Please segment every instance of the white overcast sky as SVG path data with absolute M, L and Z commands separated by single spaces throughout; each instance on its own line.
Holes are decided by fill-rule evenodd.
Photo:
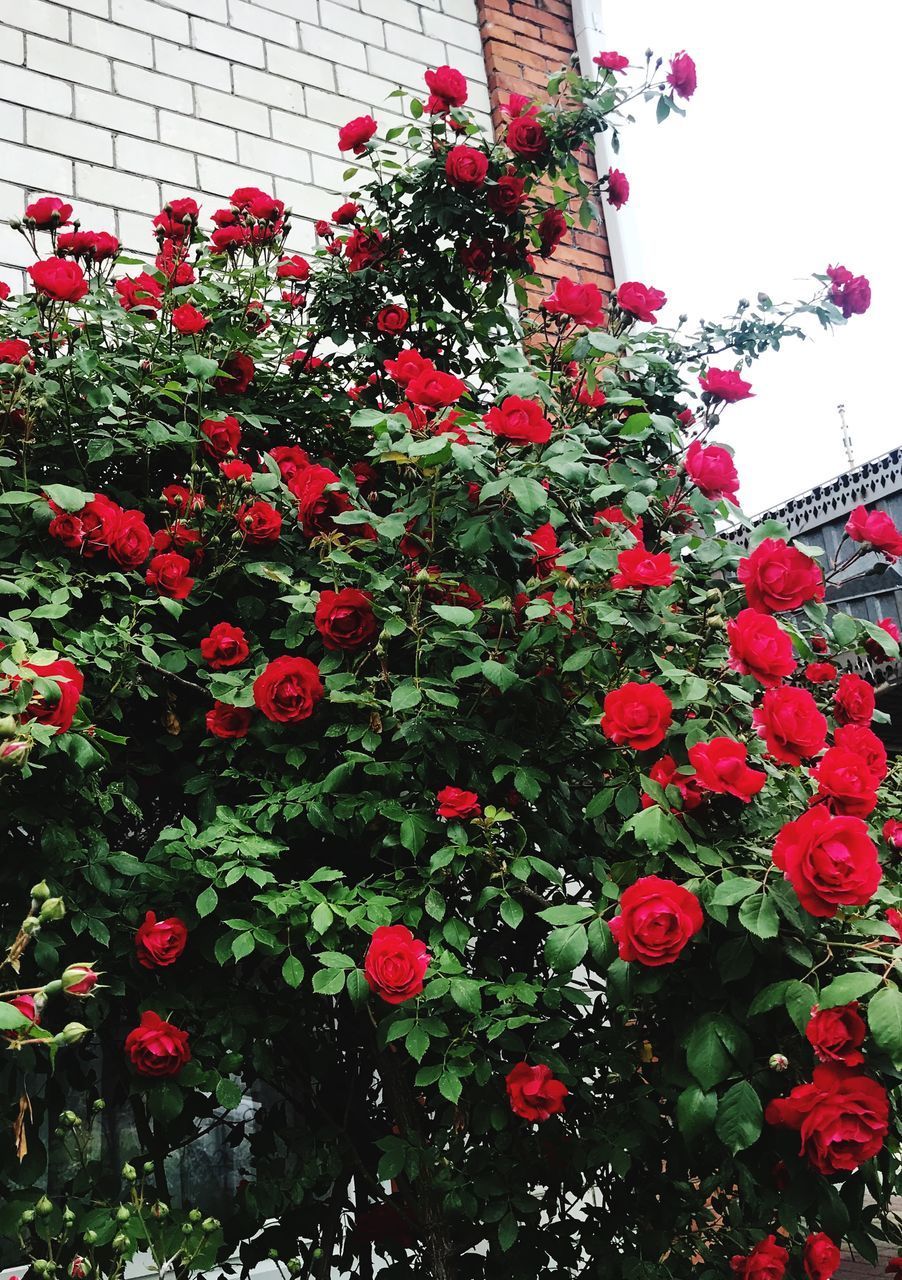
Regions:
M 809 273 L 840 263 L 871 280 L 873 299 L 871 310 L 831 334 L 814 325 L 811 341 L 791 343 L 757 362 L 750 375 L 757 398 L 728 409 L 719 436 L 736 451 L 742 506 L 754 514 L 846 469 L 836 405 L 845 403 L 857 463 L 902 444 L 899 400 L 893 389 L 900 358 L 899 314 L 902 295 L 899 132 L 899 51 L 902 46 L 902 7 L 893 0 L 759 0 L 752 6 L 712 0 L 600 0 L 606 44 L 642 63 L 646 47 L 668 56 L 683 47 L 697 60 L 699 88 L 687 106 L 687 116 L 656 125 L 652 110 L 637 104 L 637 124 L 624 130 L 618 161 L 631 183 L 630 202 L 619 215 L 627 276 L 664 289 L 670 301 L 661 318 L 672 323 L 681 312 L 714 320 L 731 312 L 740 297 L 754 298 L 760 288 L 776 300 L 807 295 Z

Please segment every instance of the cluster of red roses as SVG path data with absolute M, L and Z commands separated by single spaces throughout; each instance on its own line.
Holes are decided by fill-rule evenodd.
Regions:
M 138 1075 L 151 1079 L 163 1079 L 175 1077 L 191 1059 L 188 1033 L 162 1018 L 153 1010 L 144 1010 L 138 1024 L 126 1037 L 124 1047 L 133 1068 Z M 145 969 L 167 968 L 176 962 L 185 949 L 188 935 L 187 927 L 179 917 L 158 920 L 154 911 L 148 911 L 135 936 L 135 952 L 138 963 Z
M 776 1235 L 771 1234 L 757 1243 L 748 1255 L 736 1255 L 731 1260 L 731 1268 L 736 1280 L 783 1280 L 789 1260 L 789 1250 L 776 1242 Z M 826 1233 L 809 1233 L 804 1243 L 802 1257 L 802 1265 L 806 1280 L 830 1280 L 839 1268 L 841 1257 L 840 1248 Z

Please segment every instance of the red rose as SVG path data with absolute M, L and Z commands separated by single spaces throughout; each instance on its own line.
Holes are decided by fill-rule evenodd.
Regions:
M 316 704 L 324 695 L 324 688 L 316 665 L 303 657 L 284 655 L 270 662 L 254 682 L 253 691 L 255 705 L 269 720 L 281 723 L 294 723 L 307 719 L 313 714 Z
M 615 51 L 603 51 L 593 57 L 593 63 L 608 71 L 619 72 L 624 71 L 629 65 L 629 58 Z
M 638 282 L 624 282 L 617 290 L 616 299 L 621 310 L 641 321 L 652 323 L 657 323 L 657 317 L 654 313 L 657 309 L 665 305 L 667 300 L 665 294 L 661 291 Z
M 715 400 L 721 400 L 727 403 L 734 403 L 753 396 L 750 383 L 744 381 L 736 371 L 713 368 L 709 368 L 705 374 L 699 377 L 699 382 L 703 390 Z
M 877 786 L 886 775 L 888 766 L 887 750 L 880 738 L 866 725 L 849 724 L 838 728 L 834 731 L 834 744 L 861 757 L 866 764 L 874 779 Z
M 147 911 L 143 922 L 138 929 L 135 936 L 135 946 L 138 963 L 145 968 L 166 967 L 172 964 L 181 956 L 186 944 L 188 933 L 186 925 L 180 918 L 172 917 L 158 921 L 154 911 Z
M 431 958 L 424 943 L 418 939 L 403 925 L 376 927 L 364 960 L 364 975 L 371 990 L 389 1004 L 400 1004 L 420 994 L 423 989 L 423 978 Z
M 212 709 L 206 713 L 205 721 L 209 733 L 221 739 L 241 739 L 247 735 L 252 719 L 251 709 L 215 701 Z
M 601 727 L 605 735 L 618 745 L 624 745 L 640 750 L 648 750 L 660 744 L 664 739 L 672 721 L 672 703 L 664 691 L 654 683 L 629 682 L 607 693 L 604 700 Z
M 566 316 L 572 319 L 575 323 L 590 326 L 601 326 L 604 320 L 602 295 L 595 284 L 581 284 L 563 276 L 557 283 L 552 293 L 542 301 L 542 306 L 548 313 Z
M 898 942 L 902 943 L 902 912 L 894 908 L 889 908 L 886 913 L 886 918 L 887 922 L 893 929 L 897 936 Z M 892 941 L 891 935 L 885 940 Z
M 627 514 L 619 507 L 611 506 L 595 512 L 593 518 L 593 525 L 601 526 L 600 533 L 607 538 L 618 527 L 625 529 L 636 539 L 641 542 L 643 537 L 643 523 L 641 517 L 634 517 Z
M 766 775 L 749 767 L 746 762 L 747 752 L 746 746 L 727 737 L 713 737 L 709 742 L 699 742 L 689 748 L 689 759 L 696 772 L 696 782 L 699 787 L 717 794 L 729 794 L 747 803 L 762 789 L 766 781 Z
M 122 511 L 108 544 L 108 552 L 111 559 L 124 568 L 133 570 L 139 568 L 146 560 L 151 548 L 152 537 L 142 512 L 135 510 Z
M 671 60 L 667 83 L 670 84 L 675 94 L 685 99 L 690 98 L 697 89 L 697 75 L 695 63 L 691 56 L 681 50 Z
M 845 530 L 849 537 L 856 542 L 865 543 L 884 554 L 890 561 L 902 556 L 902 534 L 888 513 L 881 511 L 868 512 L 865 506 L 858 506 L 853 510 L 846 523 Z
M 223 459 L 237 451 L 241 441 L 241 428 L 235 416 L 227 415 L 222 420 L 206 419 L 201 423 L 200 432 L 205 437 L 203 448 L 208 455 L 217 459 Z
M 202 494 L 192 492 L 185 485 L 173 484 L 164 487 L 161 493 L 161 497 L 167 505 L 183 514 L 195 509 L 202 509 L 206 503 Z
M 264 546 L 279 540 L 282 524 L 282 515 L 270 504 L 260 499 L 249 504 L 242 505 L 235 514 L 235 520 L 248 546 Z
M 854 724 L 869 725 L 873 717 L 875 709 L 875 692 L 873 686 L 861 677 L 852 673 L 845 673 L 840 678 L 833 702 L 834 717 L 839 725 Z
M 564 1100 L 570 1092 L 563 1083 L 555 1078 L 550 1068 L 543 1064 L 531 1066 L 526 1062 L 520 1062 L 506 1075 L 506 1088 L 512 1112 L 529 1122 L 541 1122 L 565 1110 Z
M 78 514 L 82 526 L 83 554 L 89 557 L 108 550 L 115 537 L 124 513 L 120 507 L 102 494 L 95 494 L 94 498 L 82 508 Z
M 895 819 L 889 819 L 884 825 L 882 829 L 882 834 L 883 838 L 888 845 L 895 850 L 902 850 L 902 821 Z
M 501 217 L 509 217 L 515 214 L 520 208 L 524 201 L 524 180 L 512 174 L 506 174 L 498 178 L 497 184 L 489 188 L 487 195 L 487 201 L 490 207 Z
M 298 473 L 310 465 L 309 455 L 300 446 L 277 446 L 269 450 L 269 454 L 277 464 L 282 479 L 285 484 L 290 486 L 291 481 L 296 477 Z
M 50 702 L 40 692 L 34 691 L 26 709 L 26 718 L 33 719 L 39 723 L 56 727 L 58 732 L 67 732 L 71 727 L 84 685 L 83 675 L 69 659 L 59 659 L 43 664 L 25 662 L 21 664 L 24 671 L 30 671 L 37 677 L 53 682 L 59 690 L 59 698 Z
M 855 276 L 843 266 L 827 267 L 827 274 L 831 281 L 830 300 L 841 309 L 844 318 L 848 319 L 854 314 L 864 314 L 869 308 L 871 300 L 871 291 L 868 279 L 863 276 Z
M 324 646 L 330 650 L 354 651 L 374 642 L 379 631 L 379 625 L 373 613 L 371 593 L 351 588 L 345 588 L 337 592 L 330 590 L 321 591 L 314 617 L 314 624 L 323 638 Z
M 773 1100 L 765 1110 L 767 1123 L 799 1130 L 801 1140 L 800 1151 L 819 1172 L 829 1177 L 841 1172 L 853 1171 L 880 1151 L 888 1131 L 889 1109 L 886 1091 L 879 1083 L 846 1067 L 833 1064 L 815 1067 L 812 1083 L 796 1086 L 787 1098 Z
M 410 319 L 409 311 L 397 304 L 392 304 L 380 310 L 377 316 L 377 329 L 381 332 L 389 334 L 397 334 L 403 332 L 408 326 Z
M 561 549 L 558 543 L 555 529 L 550 523 L 546 523 L 532 533 L 524 535 L 524 540 L 530 543 L 534 551 L 533 560 L 533 566 L 537 577 L 541 579 L 547 578 L 550 574 L 558 568 L 557 559 Z
M 242 352 L 232 352 L 221 364 L 223 373 L 214 378 L 212 385 L 220 395 L 236 395 L 245 393 L 248 389 L 256 371 L 253 359 Z
M 620 914 L 609 922 L 611 931 L 617 943 L 621 960 L 636 961 L 651 968 L 673 963 L 693 936 L 703 927 L 704 919 L 698 900 L 691 892 L 670 880 L 651 875 L 639 879 L 623 891 L 620 900 Z
M 348 267 L 351 272 L 356 272 L 379 263 L 386 253 L 383 234 L 377 230 L 366 232 L 356 229 L 348 237 L 344 243 L 344 249 L 348 262 Z M 342 242 L 336 242 L 337 246 Z
M 66 968 L 61 976 L 63 988 L 66 994 L 75 997 L 85 997 L 89 995 L 97 984 L 100 976 L 90 965 L 82 964 L 70 964 Z
M 242 247 L 250 241 L 249 229 L 242 225 L 227 225 L 216 228 L 212 233 L 211 242 L 214 248 L 219 251 L 229 251 Z
M 352 224 L 361 210 L 361 206 L 352 201 L 341 204 L 332 214 L 332 221 L 339 226 Z
M 818 684 L 830 682 L 835 679 L 838 673 L 836 668 L 833 664 L 826 662 L 814 662 L 806 665 L 804 674 L 806 679 L 811 683 Z
M 673 787 L 678 791 L 681 799 L 681 809 L 671 808 L 671 812 L 690 811 L 700 806 L 704 801 L 704 797 L 698 789 L 694 775 L 681 773 L 678 765 L 672 756 L 666 754 L 652 766 L 648 774 L 649 779 L 664 788 Z M 658 803 L 650 794 L 642 793 L 642 808 L 648 808 Z
M 35 368 L 29 343 L 21 339 L 15 339 L 0 340 L 0 364 L 18 365 L 25 362 L 31 372 Z
M 851 1067 L 864 1062 L 864 1055 L 859 1051 L 866 1034 L 866 1024 L 858 1012 L 859 1006 L 856 1001 L 846 1005 L 823 1009 L 814 1006 L 810 1019 L 805 1029 L 805 1035 L 820 1062 L 839 1062 Z
M 569 226 L 563 213 L 555 207 L 545 209 L 537 228 L 540 244 L 540 253 L 543 258 L 551 257 L 566 234 Z
M 755 1245 L 748 1256 L 736 1255 L 731 1258 L 730 1266 L 734 1276 L 739 1280 L 782 1280 L 789 1260 L 788 1250 L 777 1244 L 775 1235 L 769 1235 Z
M 816 767 L 808 771 L 818 786 L 816 801 L 824 801 L 831 812 L 865 817 L 873 811 L 877 804 L 876 781 L 867 761 L 862 757 L 840 746 L 829 748 Z
M 276 271 L 276 278 L 303 282 L 307 280 L 310 274 L 310 266 L 306 259 L 297 254 L 280 259 Z
M 147 585 L 155 588 L 160 595 L 179 600 L 187 598 L 195 581 L 190 575 L 191 561 L 174 551 L 152 556 L 145 578 Z
M 73 206 L 56 197 L 45 196 L 40 198 L 26 206 L 24 218 L 33 223 L 35 230 L 51 230 L 70 223 L 73 211 Z
M 31 1022 L 39 1025 L 41 1020 L 40 1015 L 36 1007 L 34 996 L 28 993 L 21 993 L 10 999 L 9 1003 Z M 14 1033 L 5 1031 L 4 1035 L 8 1038 L 12 1038 Z
M 189 196 L 168 201 L 163 209 L 153 220 L 152 225 L 157 229 L 158 237 L 178 241 L 184 240 L 190 237 L 192 229 L 196 225 L 200 210 L 196 201 Z
M 185 303 L 175 309 L 172 314 L 172 324 L 181 335 L 194 335 L 200 332 L 208 326 L 210 322 L 199 310 L 189 303 Z
M 642 589 L 669 586 L 673 581 L 676 569 L 667 552 L 653 554 L 641 545 L 620 552 L 617 562 L 618 571 L 611 579 L 611 586 L 618 589 Z
M 840 1265 L 841 1253 L 839 1248 L 830 1237 L 822 1232 L 808 1235 L 803 1248 L 803 1268 L 807 1280 L 831 1280 Z
M 191 1058 L 188 1034 L 158 1016 L 155 1012 L 147 1011 L 142 1014 L 140 1025 L 131 1031 L 125 1041 L 125 1050 L 137 1074 L 158 1079 L 176 1077 Z
M 542 404 L 538 401 L 522 398 L 518 396 L 507 396 L 501 405 L 492 407 L 483 417 L 483 423 L 488 431 L 517 445 L 544 444 L 551 438 L 552 424 L 544 417 Z
M 36 290 L 42 295 L 55 301 L 76 303 L 88 293 L 88 285 L 83 273 L 77 264 L 58 257 L 53 257 L 33 264 L 28 270 Z
M 245 480 L 250 480 L 253 474 L 253 470 L 249 463 L 235 459 L 228 461 L 219 462 L 219 469 L 222 475 L 228 480 L 234 481 Z
M 4 281 L 0 281 L 0 302 L 6 301 L 10 297 L 11 291 L 11 287 Z
M 171 241 L 165 241 L 155 260 L 155 265 L 159 273 L 163 275 L 170 284 L 178 286 L 194 283 L 196 278 L 194 271 L 185 258 L 188 249 L 184 246 L 176 245 Z M 118 253 L 118 240 L 115 248 Z
M 545 154 L 548 144 L 548 139 L 542 126 L 533 114 L 523 114 L 510 120 L 507 131 L 506 140 L 508 148 L 516 154 L 529 159 L 534 159 Z
M 344 493 L 326 487 L 339 483 L 339 476 L 328 468 L 317 465 L 312 465 L 296 473 L 288 487 L 298 500 L 298 515 L 304 534 L 309 538 L 334 530 L 334 516 L 350 510 L 351 506 L 348 496 Z
M 608 173 L 607 196 L 609 204 L 618 211 L 628 200 L 630 192 L 630 184 L 625 174 L 620 170 L 610 167 Z
M 771 755 L 780 762 L 797 766 L 805 759 L 818 755 L 825 746 L 828 726 L 826 718 L 819 710 L 813 696 L 806 690 L 793 687 L 780 687 L 767 690 L 760 706 L 753 713 L 753 721 L 759 736 L 763 738 Z
M 715 445 L 704 447 L 695 439 L 689 446 L 684 463 L 686 474 L 706 498 L 716 501 L 724 497 L 736 504 L 739 479 L 730 451 Z
M 362 155 L 367 144 L 377 131 L 377 123 L 371 115 L 356 117 L 339 129 L 339 150 L 343 151 L 352 150 L 355 155 Z
M 445 170 L 448 181 L 452 186 L 462 189 L 479 187 L 483 185 L 488 169 L 488 157 L 479 149 L 462 144 L 450 148 L 446 155 Z
M 115 281 L 115 288 L 122 308 L 127 311 L 138 310 L 159 311 L 162 305 L 163 288 L 150 274 L 143 272 L 134 278 L 125 277 Z
M 824 599 L 824 584 L 821 570 L 813 559 L 780 539 L 766 538 L 748 556 L 740 559 L 736 576 L 744 586 L 748 602 L 751 607 L 769 613 L 797 610 L 810 601 Z
M 748 608 L 743 610 L 734 618 L 727 621 L 727 635 L 730 647 L 729 664 L 732 670 L 751 676 L 764 686 L 769 688 L 777 685 L 794 671 L 796 665 L 791 638 L 771 615 Z
M 436 815 L 445 818 L 463 820 L 477 818 L 481 815 L 482 810 L 476 793 L 448 785 L 438 792 L 437 797 Z
M 430 93 L 426 108 L 430 114 L 445 114 L 452 107 L 458 107 L 466 104 L 468 93 L 466 79 L 460 71 L 448 65 L 441 65 L 435 71 L 427 70 L 423 76 Z
M 394 360 L 386 360 L 383 365 L 387 373 L 400 385 L 405 387 L 422 373 L 429 372 L 435 372 L 433 362 L 411 348 L 406 348 L 400 352 Z
M 785 873 L 805 910 L 816 917 L 833 918 L 840 906 L 851 905 L 863 906 L 869 902 L 881 879 L 881 870 L 876 847 L 869 836 L 866 823 L 858 817 L 832 815 L 822 806 L 816 806 L 782 828 L 777 837 L 772 854 L 774 864 Z
M 467 390 L 466 385 L 462 380 L 454 375 L 431 368 L 423 370 L 408 382 L 406 389 L 407 398 L 413 404 L 433 409 L 447 407 L 455 403 Z
M 225 670 L 239 665 L 245 661 L 250 653 L 244 630 L 227 622 L 221 622 L 214 625 L 209 634 L 201 640 L 199 648 L 203 658 L 213 670 Z

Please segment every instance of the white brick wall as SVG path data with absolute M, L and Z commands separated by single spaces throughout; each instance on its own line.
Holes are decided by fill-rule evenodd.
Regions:
M 25 242 L 5 225 L 37 193 L 71 197 L 86 229 L 113 231 L 128 250 L 151 254 L 150 220 L 165 200 L 185 193 L 201 200 L 203 224 L 236 186 L 254 184 L 270 189 L 293 207 L 295 247 L 311 248 L 313 221 L 339 205 L 347 161 L 337 150 L 337 127 L 356 115 L 372 112 L 385 128 L 396 122 L 397 100 L 385 101 L 398 84 L 425 94 L 423 71 L 444 62 L 460 68 L 470 80 L 470 101 L 488 128 L 488 96 L 474 0 L 0 0 L 0 277 L 19 288 L 32 255 Z

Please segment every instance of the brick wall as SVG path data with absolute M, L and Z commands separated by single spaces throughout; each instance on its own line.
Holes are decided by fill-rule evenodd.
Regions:
M 126 249 L 153 252 L 148 220 L 168 197 L 194 194 L 208 216 L 237 185 L 251 183 L 273 191 L 295 210 L 293 245 L 303 250 L 313 244 L 312 222 L 336 207 L 346 165 L 337 149 L 337 126 L 354 116 L 371 111 L 385 128 L 394 123 L 387 97 L 399 84 L 422 92 L 424 68 L 450 62 L 469 77 L 471 105 L 488 116 L 489 98 L 474 0 L 70 0 L 4 0 L 0 8 L 0 277 L 17 287 L 33 257 L 24 240 L 1 222 L 21 213 L 28 196 L 40 192 L 73 198 L 84 227 L 117 233 Z
M 580 44 L 589 71 L 593 69 L 589 60 L 597 48 L 586 54 L 593 34 L 588 25 L 587 13 L 598 7 L 568 0 L 478 0 L 479 25 L 483 40 L 493 118 L 496 129 L 501 123 L 499 104 L 514 91 L 543 96 L 549 75 L 568 63 Z M 541 273 L 547 286 L 531 300 L 538 301 L 561 275 L 596 283 L 603 291 L 610 292 L 615 285 L 606 230 L 603 224 L 584 231 L 576 225 L 552 258 L 541 264 Z M 595 157 L 587 153 L 581 168 L 583 178 L 589 183 L 597 180 Z

